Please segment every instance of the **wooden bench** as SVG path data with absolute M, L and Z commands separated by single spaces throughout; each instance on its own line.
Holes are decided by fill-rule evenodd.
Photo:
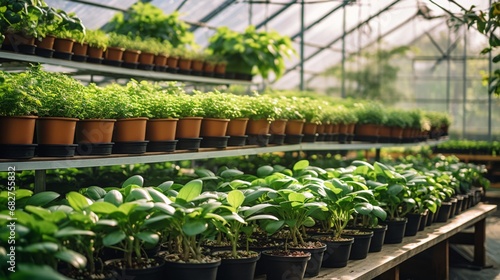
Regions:
M 485 218 L 496 210 L 498 206 L 480 203 L 479 204 L 465 211 L 444 223 L 434 223 L 423 231 L 418 232 L 416 236 L 408 237 L 404 238 L 403 243 L 397 244 L 385 244 L 380 252 L 369 253 L 367 258 L 363 260 L 353 260 L 349 261 L 347 266 L 342 268 L 322 268 L 319 275 L 311 279 L 349 280 L 354 279 L 372 279 L 376 277 L 380 279 L 399 279 L 400 265 L 420 253 L 424 251 L 432 256 L 433 263 L 432 264 L 435 273 L 433 279 L 449 279 L 449 240 L 457 234 L 461 234 L 464 229 L 474 226 L 474 232 L 472 236 L 468 238 L 468 242 L 474 244 L 474 261 L 476 265 L 484 267 L 486 259 L 485 250 Z

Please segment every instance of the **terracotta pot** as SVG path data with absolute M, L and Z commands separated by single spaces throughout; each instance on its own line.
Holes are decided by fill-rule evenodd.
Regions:
M 37 39 L 35 42 L 38 48 L 47 49 L 52 50 L 54 45 L 54 40 L 55 42 L 56 37 L 51 35 L 47 35 L 46 37 Z
M 329 134 L 333 133 L 334 125 L 330 123 L 326 124 L 325 123 L 325 128 L 324 133 Z
M 167 62 L 167 56 L 163 55 L 156 55 L 154 58 L 154 64 L 157 66 L 165 66 Z
M 302 134 L 303 129 L 305 121 L 306 120 L 289 120 L 286 125 L 285 134 L 290 135 L 298 135 Z
M 262 135 L 267 134 L 269 133 L 270 125 L 270 121 L 265 119 L 260 119 L 262 120 L 249 120 L 247 125 L 246 134 L 253 135 Z
M 188 59 L 180 58 L 179 61 L 178 65 L 181 70 L 190 70 L 191 68 L 192 60 Z
M 228 65 L 224 64 L 217 64 L 215 67 L 215 73 L 219 74 L 223 74 L 222 75 L 226 73 L 226 66 Z
M 383 125 L 379 127 L 378 133 L 380 137 L 384 137 L 387 138 L 391 137 L 391 127 L 384 125 Z
M 391 127 L 391 138 L 401 138 L 403 137 L 403 133 L 404 129 L 402 127 L 398 127 L 394 126 L 395 127 Z
M 238 118 L 236 119 L 232 119 L 229 121 L 226 133 L 227 136 L 241 136 L 245 135 L 248 122 L 249 118 Z
M 204 66 L 204 62 L 201 60 L 193 60 L 192 63 L 191 68 L 192 66 L 193 71 L 195 71 L 199 72 L 203 71 Z
M 379 127 L 381 126 L 374 124 L 357 124 L 356 127 L 355 132 L 357 136 L 378 136 L 379 134 Z
M 54 42 L 54 47 L 55 51 L 63 53 L 71 53 L 73 49 L 74 40 L 73 39 L 61 38 L 56 38 Z
M 167 60 L 167 64 L 169 68 L 177 68 L 178 66 L 179 59 L 176 57 L 168 57 Z
M 139 58 L 139 56 L 141 52 L 137 50 L 132 50 L 126 49 L 123 54 L 123 61 L 126 63 L 137 63 Z
M 340 124 L 331 124 L 331 133 L 334 134 L 339 134 Z
M 326 127 L 326 125 L 324 124 L 319 124 L 321 125 L 317 125 L 317 130 L 316 132 L 320 134 L 321 134 L 325 133 Z
M 43 117 L 37 119 L 36 128 L 37 126 L 37 143 L 43 145 L 47 144 L 51 144 L 70 145 L 74 143 L 74 139 L 76 126 L 78 119 L 74 118 L 50 117 Z
M 84 56 L 87 55 L 88 45 L 87 43 L 80 43 L 76 42 L 73 44 L 73 48 L 72 51 L 74 55 Z
M 152 53 L 145 52 L 141 52 L 139 56 L 139 63 L 142 64 L 149 65 L 153 64 L 155 57 L 156 56 Z
M 203 70 L 204 72 L 209 73 L 213 73 L 215 70 L 215 64 L 211 63 L 204 63 Z
M 317 124 L 308 122 L 304 123 L 303 134 L 307 134 L 311 135 L 316 133 L 317 131 Z
M 227 129 L 228 124 L 230 120 L 229 119 L 207 118 L 203 118 L 201 126 L 200 135 L 202 137 L 221 137 L 226 135 Z
M 103 52 L 104 52 L 102 48 L 98 48 L 89 46 L 87 50 L 87 53 L 89 57 L 94 58 L 98 58 L 98 59 L 103 57 Z M 120 59 L 121 61 L 121 58 Z
M 119 119 L 116 121 L 112 139 L 115 142 L 124 142 L 143 141 L 145 140 L 146 126 L 148 118 L 142 117 L 136 117 L 138 118 L 133 118 Z
M 185 118 L 180 118 L 178 121 L 176 132 L 176 137 L 177 139 L 182 138 L 199 138 L 200 134 L 202 119 L 204 118 L 200 117 L 183 117 Z
M 408 127 L 406 128 L 404 128 L 402 133 L 402 137 L 407 139 L 412 138 L 413 138 L 413 129 Z
M 77 123 L 75 139 L 75 143 L 110 143 L 112 140 L 113 132 L 116 120 L 114 119 L 84 119 L 86 120 L 81 120 Z
M 287 120 L 285 119 L 279 119 L 271 122 L 270 127 L 269 133 L 272 134 L 277 134 L 281 135 L 285 134 L 285 132 L 287 124 Z
M 356 125 L 355 123 L 350 123 L 352 124 L 348 124 L 347 127 L 347 133 L 352 135 L 353 134 L 355 133 L 355 129 Z
M 123 59 L 124 49 L 125 48 L 113 47 L 107 47 L 105 54 L 105 58 L 109 60 L 116 61 L 120 61 Z
M 2 131 L 2 137 L 0 137 L 0 144 L 32 144 L 37 116 L 15 116 L 13 117 L 0 117 L 0 131 Z
M 338 133 L 341 134 L 348 134 L 348 128 L 349 124 L 341 124 L 343 123 L 339 124 L 339 128 Z
M 162 119 L 150 119 L 147 121 L 146 136 L 146 140 L 153 141 L 153 142 L 170 141 L 175 140 L 176 131 L 178 119 L 176 118 L 166 118 Z
M 33 37 L 26 37 L 25 35 L 14 33 L 5 33 L 5 38 L 3 42 L 4 45 L 12 46 L 16 47 L 22 44 L 25 45 L 35 45 L 35 38 Z

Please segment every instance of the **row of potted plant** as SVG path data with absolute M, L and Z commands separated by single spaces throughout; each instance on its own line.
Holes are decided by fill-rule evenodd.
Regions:
M 401 120 L 412 117 L 412 122 L 420 124 L 424 117 L 422 111 L 391 111 L 388 118 L 379 104 L 360 101 L 342 104 L 338 100 L 316 99 L 305 97 L 289 97 L 269 95 L 240 96 L 216 91 L 207 93 L 195 92 L 187 95 L 182 87 L 173 83 L 164 84 L 132 81 L 124 86 L 116 84 L 100 87 L 93 84 L 86 86 L 66 75 L 45 72 L 38 66 L 33 66 L 29 71 L 11 74 L 2 71 L 1 77 L 4 81 L 0 87 L 1 94 L 0 107 L 1 125 L 4 130 L 26 128 L 26 132 L 8 133 L 15 139 L 3 138 L 1 144 L 20 144 L 21 157 L 33 156 L 35 147 L 32 143 L 35 121 L 37 125 L 37 145 L 60 156 L 70 156 L 77 147 L 73 142 L 86 145 L 79 147 L 81 154 L 109 154 L 113 148 L 115 152 L 142 153 L 148 148 L 152 151 L 171 151 L 175 148 L 197 150 L 200 146 L 222 148 L 228 145 L 240 146 L 246 144 L 259 145 L 308 142 L 321 140 L 345 142 L 348 136 L 354 136 L 354 128 L 381 115 L 388 121 L 392 119 L 402 135 L 403 128 L 413 131 L 419 129 Z M 28 121 L 28 125 L 6 124 L 6 117 L 12 117 L 16 120 Z M 67 125 L 67 128 L 45 128 L 48 121 Z M 52 141 L 51 137 L 62 134 L 67 131 L 65 138 Z M 218 128 L 212 128 L 211 124 L 220 124 Z M 62 121 L 53 117 L 69 118 Z M 42 155 L 51 154 L 42 150 Z M 25 140 L 18 140 L 23 135 Z M 9 154 L 15 150 L 8 149 Z
M 349 259 L 365 259 L 369 252 L 380 251 L 384 243 L 401 243 L 405 235 L 414 235 L 434 221 L 431 217 L 436 213 L 438 222 L 443 222 L 477 202 L 466 193 L 467 202 L 451 211 L 446 202 L 452 199 L 462 178 L 453 165 L 460 164 L 454 159 L 437 158 L 425 165 L 432 169 L 417 169 L 408 164 L 390 166 L 377 162 L 373 164 L 356 160 L 349 167 L 335 169 L 314 167 L 304 160 L 295 163 L 291 169 L 280 166 L 263 165 L 257 169 L 255 174 L 246 174 L 236 169 L 220 168 L 215 173 L 205 169 L 195 170 L 192 180 L 184 184 L 168 181 L 153 187 L 148 187 L 141 176 L 132 176 L 119 187 L 90 187 L 66 194 L 64 198 L 53 192 L 34 193 L 24 189 L 16 189 L 16 227 L 23 230 L 16 231 L 16 262 L 19 269 L 16 273 L 28 278 L 43 270 L 50 279 L 65 279 L 61 274 L 77 279 L 113 279 L 126 276 L 136 279 L 158 279 L 166 274 L 175 279 L 253 279 L 254 275 L 264 273 L 268 279 L 281 279 L 285 275 L 292 275 L 297 279 L 318 274 L 320 267 L 339 267 L 347 265 Z M 1 194 L 2 207 L 0 215 L 8 217 L 7 195 Z M 410 213 L 415 213 L 419 223 L 409 227 Z M 2 261 L 0 273 L 6 276 L 7 261 Z M 293 262 L 293 269 L 283 266 L 283 262 Z M 2 244 L 7 244 L 8 235 L 1 235 Z M 6 250 L 0 250 L 2 259 L 8 258 Z M 5 227 L 9 219 L 0 219 L 0 223 Z M 274 255 L 278 255 L 278 263 L 274 262 Z M 236 262 L 236 271 L 230 270 Z M 309 251 L 318 245 L 320 249 Z M 393 236 L 395 229 L 401 230 Z M 367 235 L 369 242 L 363 242 Z M 195 268 L 201 266 L 201 273 Z
M 20 1 L 9 0 L 4 4 L 5 10 L 0 19 L 0 34 L 4 34 L 3 49 L 49 57 L 85 62 L 102 63 L 109 65 L 179 73 L 251 80 L 253 75 L 257 73 L 266 78 L 273 72 L 278 79 L 285 70 L 284 60 L 295 53 L 290 39 L 275 32 L 257 31 L 252 25 L 243 33 L 232 31 L 227 28 L 219 28 L 212 38 L 206 50 L 198 51 L 200 47 L 196 45 L 186 23 L 180 20 L 177 12 L 167 15 L 160 9 L 149 3 L 135 3 L 127 13 L 117 13 L 112 19 L 105 32 L 101 30 L 86 30 L 80 19 L 76 15 L 49 7 L 43 0 L 31 1 L 24 0 Z M 228 74 L 225 67 L 229 61 Z
M 468 154 L 477 155 L 489 155 L 496 156 L 500 154 L 500 141 L 486 141 L 464 140 L 451 140 L 444 143 L 441 143 L 435 147 L 433 147 L 433 152 L 438 153 Z

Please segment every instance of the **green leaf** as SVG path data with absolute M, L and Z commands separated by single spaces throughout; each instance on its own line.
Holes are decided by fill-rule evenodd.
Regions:
M 172 181 L 168 181 L 164 182 L 162 184 L 158 185 L 158 188 L 162 190 L 164 192 L 165 192 L 171 188 L 171 186 L 175 183 Z
M 261 220 L 271 220 L 278 221 L 280 220 L 276 217 L 272 215 L 266 214 L 262 214 L 260 215 L 256 215 L 246 219 L 248 220 L 246 221 Z
M 96 202 L 91 205 L 90 205 L 89 209 L 94 212 L 98 214 L 106 214 L 108 215 L 119 210 L 119 208 L 115 206 L 115 205 L 108 202 L 102 201 L 98 202 Z
M 70 279 L 60 274 L 48 265 L 37 265 L 25 263 L 19 263 L 16 272 L 11 274 L 9 279 L 14 280 L 36 279 L 39 280 L 70 280 Z
M 293 167 L 293 171 L 299 171 L 304 169 L 308 167 L 309 165 L 309 161 L 305 160 L 301 160 L 296 163 L 295 163 Z
M 39 243 L 35 243 L 27 246 L 22 249 L 23 252 L 32 253 L 52 253 L 57 252 L 59 248 L 58 244 L 51 242 L 41 242 Z
M 153 209 L 157 210 L 170 215 L 174 215 L 175 211 L 175 208 L 168 204 L 163 203 L 159 202 L 155 202 L 154 205 Z
M 228 169 L 221 172 L 220 176 L 225 179 L 229 179 L 245 174 L 242 171 L 234 169 Z
M 193 221 L 189 221 L 185 223 L 182 227 L 183 232 L 187 235 L 190 236 L 194 236 L 203 232 L 207 230 L 208 226 L 208 225 L 205 221 L 195 220 Z
M 34 193 L 30 190 L 24 189 L 18 189 L 14 192 L 16 192 L 16 200 L 19 200 L 23 198 L 32 196 L 33 194 Z
M 265 230 L 268 234 L 272 234 L 278 231 L 285 223 L 285 221 L 281 221 L 279 220 L 277 221 L 272 221 L 266 224 L 265 226 Z
M 386 220 L 387 216 L 387 214 L 385 210 L 378 206 L 373 206 L 373 208 L 372 213 L 378 218 L 383 221 Z
M 373 206 L 371 204 L 367 203 L 360 203 L 355 206 L 355 208 L 356 212 L 362 215 L 367 215 L 371 213 L 373 209 Z
M 142 176 L 138 175 L 135 175 L 129 178 L 124 182 L 123 183 L 121 187 L 124 188 L 130 185 L 136 185 L 142 187 L 144 183 L 144 179 Z
M 73 267 L 78 268 L 83 268 L 85 267 L 87 263 L 87 259 L 81 254 L 71 250 L 67 249 L 68 250 L 59 251 L 54 255 L 55 257 L 72 265 Z
M 122 230 L 118 230 L 116 231 L 115 231 L 105 235 L 102 241 L 104 246 L 111 246 L 116 244 L 120 242 L 126 238 L 126 234 Z
M 80 235 L 95 236 L 95 233 L 92 231 L 88 230 L 84 230 L 72 227 L 66 227 L 56 232 L 54 236 L 57 237 L 62 237 L 74 235 Z
M 274 172 L 274 168 L 273 167 L 268 165 L 264 165 L 259 167 L 256 172 L 257 176 L 262 178 L 270 175 Z
M 85 194 L 88 198 L 89 197 L 95 201 L 105 196 L 106 195 L 106 191 L 103 189 L 97 186 L 91 186 L 86 189 Z
M 137 204 L 129 202 L 123 204 L 118 207 L 118 210 L 127 216 L 128 216 L 131 211 L 138 206 Z
M 136 237 L 143 241 L 152 245 L 156 245 L 159 241 L 159 239 L 160 239 L 158 234 L 151 232 L 140 232 L 134 236 Z
M 28 205 L 28 206 L 25 207 L 25 211 L 28 212 L 32 213 L 45 220 L 46 218 L 47 220 L 50 215 L 52 213 L 48 210 L 41 207 Z
M 404 188 L 405 187 L 399 184 L 395 184 L 390 186 L 389 186 L 387 190 L 388 194 L 395 196 L 399 194 Z
M 164 194 L 151 187 L 147 187 L 149 188 L 145 188 L 151 197 L 154 203 L 155 202 L 161 202 L 166 204 L 170 204 L 171 202 Z
M 181 199 L 187 202 L 189 202 L 201 194 L 203 184 L 201 180 L 197 179 L 189 182 L 185 185 L 182 187 L 177 196 L 177 199 Z
M 304 202 L 306 200 L 306 196 L 304 194 L 300 193 L 297 193 L 293 192 L 288 195 L 288 199 L 289 201 L 298 202 Z
M 28 199 L 26 203 L 26 205 L 43 206 L 44 206 L 49 203 L 56 199 L 61 195 L 57 193 L 50 191 L 47 191 L 35 194 Z
M 234 209 L 238 209 L 241 206 L 245 199 L 245 197 L 242 191 L 238 190 L 234 190 L 230 192 L 229 192 L 227 196 L 227 200 L 230 206 L 231 205 Z
M 144 200 L 151 201 L 153 200 L 151 196 L 147 190 L 142 188 L 134 188 L 136 189 L 132 189 L 126 199 L 127 202 L 138 200 Z
M 123 195 L 117 190 L 110 190 L 104 197 L 103 199 L 104 201 L 112 204 L 118 207 L 119 206 L 122 204 L 123 204 Z
M 82 211 L 90 205 L 91 203 L 89 199 L 79 193 L 73 191 L 67 194 L 66 193 L 66 198 L 71 207 L 77 211 Z

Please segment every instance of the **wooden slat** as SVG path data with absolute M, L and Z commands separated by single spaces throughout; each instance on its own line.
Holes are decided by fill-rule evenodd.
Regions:
M 418 232 L 416 236 L 404 238 L 404 242 L 400 244 L 385 244 L 380 252 L 370 253 L 367 258 L 363 260 L 349 261 L 347 266 L 343 268 L 322 268 L 318 276 L 310 279 L 328 279 L 332 280 L 339 279 L 372 279 L 384 273 L 393 269 L 406 260 L 446 240 L 457 233 L 485 219 L 490 214 L 496 211 L 497 206 L 481 203 L 473 207 L 449 220 L 447 223 L 435 223 L 428 227 L 423 231 Z M 393 272 L 388 272 L 385 276 L 390 276 Z

